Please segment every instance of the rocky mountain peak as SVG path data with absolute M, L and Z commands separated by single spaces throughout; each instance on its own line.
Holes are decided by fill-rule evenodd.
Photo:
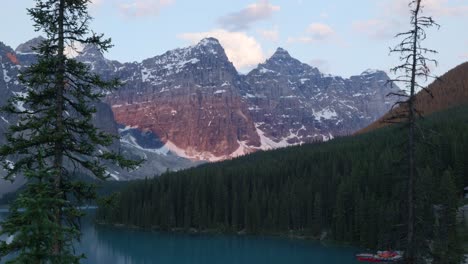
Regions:
M 226 81 L 230 82 L 233 79 L 237 78 L 237 72 L 233 65 L 229 60 L 223 48 L 217 39 L 213 38 L 205 38 L 195 45 L 183 48 L 180 48 L 168 51 L 161 55 L 145 60 L 141 63 L 142 80 L 151 84 L 161 84 L 167 81 L 170 76 L 177 76 L 178 82 L 183 79 L 189 78 L 195 80 L 196 84 L 201 86 L 218 84 L 221 85 Z M 227 81 L 225 76 L 230 76 Z M 178 75 L 183 73 L 183 77 Z
M 390 80 L 390 79 L 386 72 L 382 71 L 383 70 L 372 69 L 368 69 L 364 71 L 359 75 L 353 76 L 350 77 L 350 79 L 358 80 L 362 80 L 366 82 L 371 82 L 374 80 L 380 80 L 380 85 L 381 86 L 375 87 L 380 89 L 381 90 L 385 90 L 391 85 L 387 85 L 387 81 Z
M 201 56 L 212 56 L 217 58 L 226 59 L 227 61 L 227 56 L 224 49 L 220 43 L 216 38 L 208 37 L 210 38 L 204 38 L 193 47 L 190 48 L 195 51 L 196 55 Z
M 265 63 L 261 64 L 249 74 L 255 74 L 253 75 L 262 74 L 284 75 L 288 76 L 295 75 L 293 76 L 310 75 L 320 75 L 318 69 L 304 63 L 292 57 L 286 49 L 279 47 L 271 57 L 267 59 Z
M 4 43 L 0 41 L 0 55 L 6 56 L 4 55 L 7 53 L 14 53 L 14 51 L 11 47 Z
M 280 47 L 279 46 L 273 55 L 272 55 L 270 59 L 292 59 L 288 51 Z
M 34 47 L 38 47 L 45 39 L 44 37 L 40 36 L 37 37 L 32 39 L 26 42 L 19 45 L 18 46 L 15 51 L 18 53 L 34 53 L 33 49 Z
M 171 155 L 198 160 L 216 161 L 245 154 L 262 149 L 268 149 L 321 140 L 328 140 L 334 136 L 348 134 L 367 125 L 387 111 L 393 103 L 385 96 L 389 91 L 382 88 L 388 78 L 383 72 L 369 70 L 348 79 L 339 77 L 322 75 L 317 69 L 294 58 L 284 48 L 278 48 L 270 58 L 246 75 L 240 75 L 228 58 L 219 41 L 214 38 L 206 38 L 189 47 L 178 48 L 139 62 L 123 63 L 106 59 L 97 47 L 87 45 L 76 58 L 105 79 L 118 77 L 124 85 L 117 91 L 107 96 L 105 100 L 110 106 L 115 119 L 121 126 L 124 137 L 121 143 L 137 151 L 144 151 L 153 164 L 152 157 L 172 159 Z M 0 69 L 0 90 L 5 91 L 5 97 L 0 92 L 0 101 L 13 91 L 19 91 L 19 85 L 15 86 L 18 71 L 17 62 L 24 63 L 35 54 L 18 54 L 17 60 L 14 51 L 2 50 L 0 43 L 0 54 L 3 58 L 4 70 Z M 128 135 L 123 132 L 131 128 L 134 133 Z M 99 120 L 106 127 L 111 125 Z
M 361 73 L 361 76 L 366 75 L 371 75 L 383 73 L 386 73 L 380 70 L 374 69 L 368 69 Z
M 80 56 L 82 57 L 89 58 L 93 58 L 94 60 L 99 59 L 104 59 L 104 55 L 102 53 L 99 49 L 99 48 L 94 45 L 89 44 L 84 46 L 82 51 L 80 52 Z
M 221 45 L 218 39 L 212 37 L 208 37 L 203 39 L 196 45 L 199 46 L 217 46 L 221 46 Z

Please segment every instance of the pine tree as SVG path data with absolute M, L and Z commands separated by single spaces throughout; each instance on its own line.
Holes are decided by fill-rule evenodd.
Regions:
M 314 199 L 314 203 L 313 222 L 313 233 L 316 234 L 320 234 L 323 228 L 322 223 L 322 204 L 321 193 L 317 192 L 315 195 Z
M 457 225 L 456 216 L 458 209 L 458 203 L 456 187 L 451 171 L 445 171 L 440 181 L 439 189 L 438 196 L 439 194 L 438 203 L 436 207 L 436 220 L 434 228 L 435 235 L 434 239 L 433 252 L 434 264 L 444 264 L 461 263 L 463 258 L 463 251 L 461 247 L 457 231 Z
M 2 230 L 2 234 L 15 235 L 12 244 L 1 244 L 1 256 L 21 252 L 12 262 L 19 263 L 29 254 L 33 254 L 38 263 L 78 263 L 83 256 L 75 256 L 73 249 L 73 241 L 80 238 L 79 220 L 83 213 L 76 206 L 88 199 L 95 199 L 95 190 L 91 184 L 74 179 L 74 173 L 77 169 L 86 171 L 102 181 L 110 176 L 103 161 L 112 161 L 123 167 L 132 168 L 139 163 L 128 160 L 106 148 L 116 138 L 99 130 L 91 122 L 96 111 L 95 104 L 107 93 L 119 86 L 118 80 L 105 81 L 95 74 L 91 73 L 88 66 L 65 55 L 65 48 L 76 44 L 93 45 L 102 52 L 111 47 L 110 40 L 90 32 L 88 25 L 91 18 L 86 10 L 90 0 L 36 0 L 36 6 L 27 10 L 35 24 L 35 29 L 45 35 L 46 39 L 34 50 L 37 54 L 37 62 L 22 72 L 20 79 L 25 88 L 24 93 L 13 96 L 3 110 L 8 113 L 17 115 L 19 121 L 10 127 L 6 137 L 8 143 L 0 148 L 0 156 L 4 161 L 8 158 L 15 161 L 12 165 L 4 162 L 4 167 L 8 172 L 6 178 L 13 181 L 16 175 L 25 174 L 29 179 L 26 190 L 18 199 L 12 209 L 12 213 L 2 225 L 10 227 Z M 43 239 L 35 239 L 37 234 L 44 234 Z M 18 206 L 25 208 L 24 212 L 18 210 Z

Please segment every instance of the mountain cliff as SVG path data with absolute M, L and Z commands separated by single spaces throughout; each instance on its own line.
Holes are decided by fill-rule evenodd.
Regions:
M 111 165 L 109 171 L 116 180 L 123 180 L 135 178 L 150 177 L 160 174 L 168 170 L 179 170 L 200 164 L 167 152 L 156 152 L 150 149 L 141 148 L 135 141 L 128 140 L 128 135 L 120 141 L 116 141 L 110 147 L 125 154 L 131 158 L 150 160 L 142 165 L 139 170 L 130 172 Z M 20 45 L 14 50 L 0 41 L 0 105 L 4 105 L 12 95 L 25 93 L 24 87 L 19 83 L 18 74 L 36 60 L 36 53 L 32 50 L 31 46 L 37 46 L 43 39 L 39 37 Z M 96 104 L 97 113 L 94 116 L 93 121 L 96 126 L 105 131 L 116 135 L 122 131 L 122 126 L 116 122 L 112 108 L 106 103 L 100 102 Z M 83 59 L 89 59 L 89 63 L 93 64 L 97 70 L 107 73 L 107 77 L 115 77 L 113 68 L 121 64 L 117 62 L 111 62 L 107 60 L 95 49 L 88 47 L 83 52 Z M 4 135 L 9 125 L 16 122 L 15 116 L 11 115 L 0 114 L 0 144 L 6 143 Z M 0 179 L 0 193 L 6 192 L 18 187 L 23 181 L 21 178 L 14 186 Z M 133 135 L 132 138 L 139 138 L 140 132 L 128 131 L 125 133 Z M 16 105 L 19 109 L 24 106 Z M 3 172 L 0 168 L 0 177 Z
M 212 160 L 223 159 L 233 153 L 246 154 L 240 144 L 251 146 L 260 146 L 260 140 L 248 111 L 248 106 L 241 96 L 239 86 L 241 82 L 240 77 L 232 64 L 226 56 L 223 49 L 216 39 L 205 39 L 197 45 L 192 47 L 170 51 L 162 55 L 145 60 L 137 66 L 129 65 L 116 71 L 118 76 L 130 76 L 124 80 L 125 84 L 119 91 L 107 97 L 107 102 L 112 106 L 117 122 L 125 125 L 154 133 L 171 150 L 184 157 L 203 160 Z M 134 74 L 125 74 L 132 70 Z
M 125 149 L 129 154 L 151 159 L 148 163 L 162 163 L 156 169 L 150 166 L 143 174 L 156 174 L 168 169 L 179 169 L 196 164 L 190 161 L 217 161 L 257 151 L 311 142 L 328 140 L 334 137 L 349 134 L 369 124 L 388 111 L 394 101 L 384 96 L 393 90 L 385 86 L 388 78 L 384 71 L 368 70 L 358 75 L 347 78 L 323 74 L 316 68 L 294 58 L 285 50 L 280 48 L 268 59 L 246 75 L 239 74 L 226 55 L 224 49 L 215 38 L 207 38 L 192 46 L 176 49 L 140 62 L 124 63 L 107 59 L 95 47 L 85 46 L 76 58 L 89 65 L 91 69 L 105 78 L 119 78 L 124 85 L 116 92 L 108 95 L 94 122 L 110 133 L 119 133 L 124 138 L 112 147 Z M 0 71 L 0 93 L 2 102 L 14 92 L 20 92 L 21 88 L 16 77 L 20 69 L 33 62 L 35 55 L 31 47 L 40 42 L 39 37 L 20 45 L 15 51 L 3 45 L 0 49 L 3 71 Z M 4 120 L 3 129 L 7 126 Z
M 173 50 L 138 63 L 120 63 L 108 60 L 91 47 L 86 47 L 78 59 L 91 65 L 92 69 L 107 77 L 118 76 L 124 83 L 122 88 L 107 97 L 106 102 L 111 105 L 117 122 L 125 126 L 153 135 L 169 151 L 183 157 L 195 160 L 217 161 L 257 151 L 316 141 L 328 140 L 334 137 L 349 134 L 369 124 L 387 111 L 393 103 L 392 99 L 384 96 L 393 90 L 385 86 L 389 77 L 382 71 L 368 70 L 358 75 L 347 78 L 322 74 L 319 70 L 292 57 L 286 50 L 279 48 L 270 58 L 246 75 L 239 74 L 227 57 L 221 44 L 215 38 L 207 38 L 192 46 Z
M 271 58 L 248 74 L 245 79 L 248 84 L 243 92 L 244 97 L 249 101 L 249 109 L 260 134 L 269 139 L 274 141 L 271 147 L 303 143 L 319 140 L 326 140 L 336 136 L 347 135 L 368 124 L 380 116 L 378 115 L 388 110 L 393 101 L 385 96 L 392 90 L 385 85 L 389 77 L 382 71 L 376 71 L 368 70 L 359 75 L 346 78 L 322 74 L 317 69 L 292 58 L 286 50 L 279 48 Z

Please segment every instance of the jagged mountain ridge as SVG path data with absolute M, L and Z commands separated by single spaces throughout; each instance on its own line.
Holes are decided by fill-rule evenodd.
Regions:
M 126 140 L 131 136 L 128 136 L 121 141 L 117 141 L 109 147 L 115 150 L 119 151 L 128 157 L 138 159 L 146 159 L 152 161 L 143 163 L 139 170 L 135 171 L 122 170 L 116 166 L 109 164 L 109 173 L 115 180 L 124 180 L 137 178 L 152 177 L 160 174 L 168 170 L 178 170 L 194 166 L 200 163 L 188 160 L 167 152 L 156 152 L 151 149 L 147 149 L 141 148 L 138 142 Z M 19 83 L 18 76 L 21 70 L 30 65 L 36 61 L 36 53 L 30 48 L 40 43 L 43 39 L 39 37 L 22 44 L 15 50 L 0 41 L 0 105 L 4 105 L 12 95 L 26 92 L 24 87 Z M 122 129 L 115 120 L 113 111 L 107 103 L 102 102 L 96 104 L 97 111 L 93 118 L 94 124 L 101 129 L 109 133 L 117 135 Z M 8 116 L 4 114 L 0 114 L 0 144 L 6 143 L 4 135 L 9 125 L 16 122 L 15 115 Z M 18 184 L 22 184 L 23 180 L 22 179 L 15 181 L 16 185 L 12 185 L 4 181 L 0 180 L 0 194 L 18 187 Z M 103 71 L 109 71 L 113 74 L 113 67 L 121 63 L 104 60 L 105 65 L 95 65 Z M 90 55 L 92 51 L 98 52 L 87 47 L 85 51 L 90 57 L 90 62 L 95 63 L 99 61 Z M 126 133 L 138 138 L 142 132 L 134 131 L 128 131 Z M 3 172 L 0 168 L 0 177 Z M 16 107 L 24 107 L 20 105 Z
M 256 151 L 321 140 L 327 140 L 335 136 L 349 134 L 367 125 L 387 111 L 392 103 L 384 96 L 391 90 L 383 86 L 389 78 L 383 71 L 368 71 L 348 79 L 322 74 L 318 69 L 292 58 L 286 50 L 279 48 L 272 57 L 246 75 L 239 74 L 227 57 L 221 44 L 215 38 L 208 38 L 191 47 L 172 50 L 141 62 L 123 63 L 106 59 L 96 48 L 88 46 L 76 58 L 89 64 L 92 69 L 106 78 L 118 77 L 124 82 L 123 87 L 105 99 L 111 107 L 116 121 L 123 127 L 122 132 L 131 129 L 136 134 L 140 133 L 154 136 L 162 145 L 145 146 L 145 141 L 138 142 L 132 134 L 126 134 L 126 140 L 120 143 L 124 145 L 132 143 L 134 147 L 158 153 L 171 153 L 194 160 L 216 161 Z M 21 49 L 24 56 L 31 56 L 23 44 Z
M 216 160 L 225 158 L 229 154 L 237 151 L 245 155 L 244 149 L 240 149 L 239 141 L 251 146 L 260 146 L 260 142 L 251 118 L 246 115 L 248 106 L 242 99 L 237 86 L 241 83 L 240 77 L 232 64 L 227 58 L 218 41 L 214 39 L 205 39 L 196 46 L 167 52 L 163 55 L 148 59 L 137 65 L 137 73 L 130 74 L 134 69 L 135 65 L 131 64 L 117 71 L 118 76 L 129 76 L 121 79 L 126 83 L 118 92 L 109 96 L 107 100 L 111 106 L 119 123 L 132 127 L 136 127 L 143 131 L 150 131 L 159 136 L 162 141 L 166 143 L 167 147 L 181 156 L 204 160 Z
M 249 108 L 250 112 L 254 118 L 256 126 L 260 133 L 269 138 L 284 145 L 303 143 L 318 140 L 326 140 L 338 135 L 344 135 L 349 134 L 378 118 L 379 114 L 387 110 L 393 102 L 385 96 L 391 89 L 385 87 L 388 77 L 383 71 L 368 70 L 359 75 L 346 79 L 338 76 L 324 75 L 317 69 L 292 58 L 286 50 L 279 48 L 272 57 L 252 71 L 246 77 L 246 82 L 249 84 L 243 94 L 253 107 Z
M 336 136 L 349 134 L 369 124 L 389 109 L 394 102 L 385 96 L 392 90 L 385 85 L 389 77 L 382 71 L 367 71 L 347 79 L 320 73 L 318 69 L 292 58 L 286 50 L 279 48 L 272 57 L 246 75 L 239 74 L 227 57 L 219 41 L 213 38 L 206 38 L 193 46 L 173 50 L 138 63 L 128 63 L 122 64 L 107 60 L 100 54 L 91 55 L 85 51 L 77 58 L 88 62 L 101 74 L 112 72 L 126 83 L 121 89 L 107 98 L 107 102 L 111 105 L 118 123 L 144 131 L 152 132 L 173 152 L 190 159 L 216 161 L 256 151 L 322 140 L 327 140 Z M 92 62 L 90 58 L 100 58 Z

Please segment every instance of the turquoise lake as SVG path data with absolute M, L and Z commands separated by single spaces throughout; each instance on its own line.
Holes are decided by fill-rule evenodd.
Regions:
M 139 230 L 101 226 L 97 226 L 88 220 L 84 220 L 82 228 L 83 232 L 82 241 L 77 247 L 77 252 L 82 252 L 87 255 L 87 259 L 81 262 L 88 264 L 213 264 L 239 264 L 243 263 L 262 264 L 349 264 L 359 263 L 354 260 L 354 255 L 358 252 L 355 248 L 336 246 L 324 246 L 317 242 L 279 238 L 248 236 L 224 235 L 195 235 L 158 232 L 147 232 Z

